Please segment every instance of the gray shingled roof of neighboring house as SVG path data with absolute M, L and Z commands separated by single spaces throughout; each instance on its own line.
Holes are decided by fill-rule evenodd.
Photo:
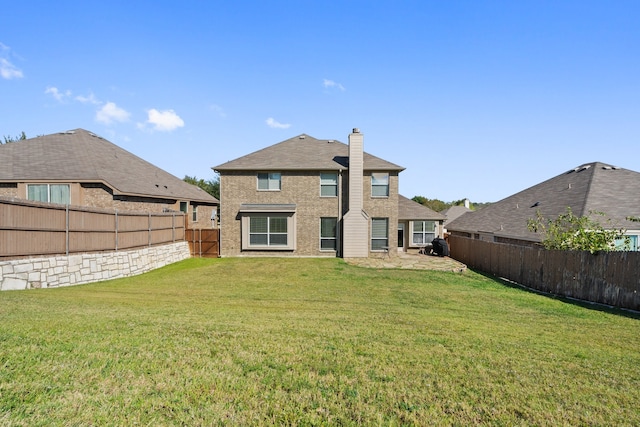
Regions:
M 308 135 L 302 134 L 241 157 L 213 167 L 217 171 L 249 170 L 254 171 L 281 170 L 343 170 L 348 169 L 348 145 L 335 140 L 319 140 Z M 379 171 L 402 171 L 404 168 L 364 152 L 364 169 Z
M 464 214 L 472 210 L 464 206 L 452 206 L 440 212 L 442 214 L 446 217 L 444 224 L 445 226 L 452 221 Z
M 0 145 L 0 182 L 61 182 L 102 183 L 111 188 L 115 195 L 120 195 L 187 200 L 210 204 L 217 204 L 218 200 L 197 186 L 189 184 L 108 141 L 83 129 L 76 130 L 47 135 L 12 143 Z
M 445 219 L 445 216 L 423 205 L 401 195 L 398 195 L 398 220 L 433 220 L 437 221 Z
M 527 220 L 535 217 L 538 210 L 546 219 L 554 219 L 559 215 L 566 212 L 567 207 L 571 208 L 573 213 L 578 216 L 589 215 L 591 211 L 603 212 L 612 220 L 611 227 L 632 230 L 640 230 L 640 223 L 629 221 L 627 217 L 640 217 L 640 173 L 598 162 L 582 165 L 543 182 L 476 211 L 466 213 L 447 225 L 448 230 L 472 233 L 487 232 L 499 236 L 539 242 L 542 236 L 527 230 Z M 603 226 L 608 227 L 606 223 L 601 222 Z M 592 217 L 598 221 L 598 216 Z

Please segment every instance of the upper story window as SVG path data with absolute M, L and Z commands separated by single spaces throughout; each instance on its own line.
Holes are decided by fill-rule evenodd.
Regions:
M 320 192 L 321 197 L 336 197 L 338 194 L 338 177 L 337 173 L 321 173 L 320 176 L 321 185 Z
M 70 204 L 70 184 L 27 184 L 27 199 L 35 201 L 63 204 Z
M 258 190 L 265 191 L 281 191 L 281 174 L 278 172 L 273 172 L 271 173 L 258 173 L 257 176 L 258 186 Z
M 371 186 L 372 184 L 371 193 L 372 197 L 389 197 L 389 173 L 371 173 Z

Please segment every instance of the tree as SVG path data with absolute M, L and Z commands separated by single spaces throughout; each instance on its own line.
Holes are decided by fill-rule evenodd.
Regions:
M 414 196 L 412 200 L 425 206 L 436 212 L 439 212 L 449 207 L 449 205 L 442 201 L 437 199 L 429 199 L 422 196 Z
M 527 220 L 527 227 L 530 231 L 543 233 L 542 245 L 547 249 L 588 251 L 592 253 L 616 250 L 616 240 L 623 239 L 624 243 L 623 249 L 628 250 L 630 242 L 628 236 L 624 236 L 626 229 L 604 228 L 600 223 L 591 217 L 595 215 L 605 217 L 603 212 L 590 211 L 589 215 L 579 217 L 574 215 L 570 207 L 567 207 L 566 212 L 560 215 L 554 220 L 544 218 L 540 211 L 536 210 L 536 218 Z M 607 219 L 605 224 L 610 225 L 611 220 Z
M 438 199 L 429 199 L 422 196 L 414 196 L 412 200 L 425 206 L 437 212 L 440 212 L 453 206 L 464 206 L 466 199 L 462 199 L 450 202 L 445 202 Z M 470 203 L 470 210 L 477 210 L 491 203 Z
M 27 139 L 26 135 L 24 131 L 22 131 L 22 132 L 19 136 L 13 137 L 6 135 L 3 137 L 4 141 L 5 142 L 0 141 L 0 143 L 5 143 L 3 144 L 17 142 L 22 140 L 26 140 Z
M 190 184 L 195 185 L 201 188 L 214 197 L 219 199 L 219 195 L 220 187 L 219 177 L 216 177 L 213 179 L 208 180 L 200 179 L 194 176 L 192 177 L 187 175 L 182 180 Z

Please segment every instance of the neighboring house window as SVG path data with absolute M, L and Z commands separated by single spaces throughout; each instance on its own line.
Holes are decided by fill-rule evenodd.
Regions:
M 281 173 L 257 173 L 258 186 L 258 190 L 269 191 L 277 191 L 281 190 Z
M 197 206 L 193 206 L 192 219 L 193 222 L 197 222 L 197 210 L 198 212 Z
M 423 245 L 432 242 L 435 237 L 435 221 L 413 221 L 412 240 L 413 245 Z
M 637 251 L 639 250 L 638 245 L 638 235 L 626 235 L 625 238 L 616 239 L 615 244 L 617 250 L 624 250 Z M 627 249 L 626 245 L 627 241 L 626 238 L 628 238 L 629 245 Z
M 63 204 L 70 204 L 70 188 L 69 184 L 27 184 L 27 199 L 35 201 Z
M 375 251 L 388 249 L 388 218 L 373 218 L 371 225 L 371 250 Z
M 250 217 L 249 224 L 249 246 L 271 247 L 272 246 L 287 246 L 288 230 L 288 221 L 286 216 L 259 216 L 255 217 Z
M 337 218 L 333 217 L 324 217 L 320 219 L 320 249 L 323 250 L 327 250 L 336 251 L 337 226 Z
M 389 197 L 389 173 L 372 173 L 371 176 L 372 189 L 371 191 L 372 197 Z
M 320 193 L 321 197 L 334 197 L 338 195 L 338 177 L 337 173 L 320 173 L 321 186 Z
M 181 201 L 179 206 L 180 211 L 186 214 L 188 213 L 188 202 L 182 201 Z

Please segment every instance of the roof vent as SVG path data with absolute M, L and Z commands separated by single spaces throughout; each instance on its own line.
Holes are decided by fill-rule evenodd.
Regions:
M 300 134 L 299 139 L 304 139 L 307 137 L 305 135 L 301 135 Z
M 329 140 L 326 142 L 330 143 L 334 143 L 336 141 L 334 140 Z

